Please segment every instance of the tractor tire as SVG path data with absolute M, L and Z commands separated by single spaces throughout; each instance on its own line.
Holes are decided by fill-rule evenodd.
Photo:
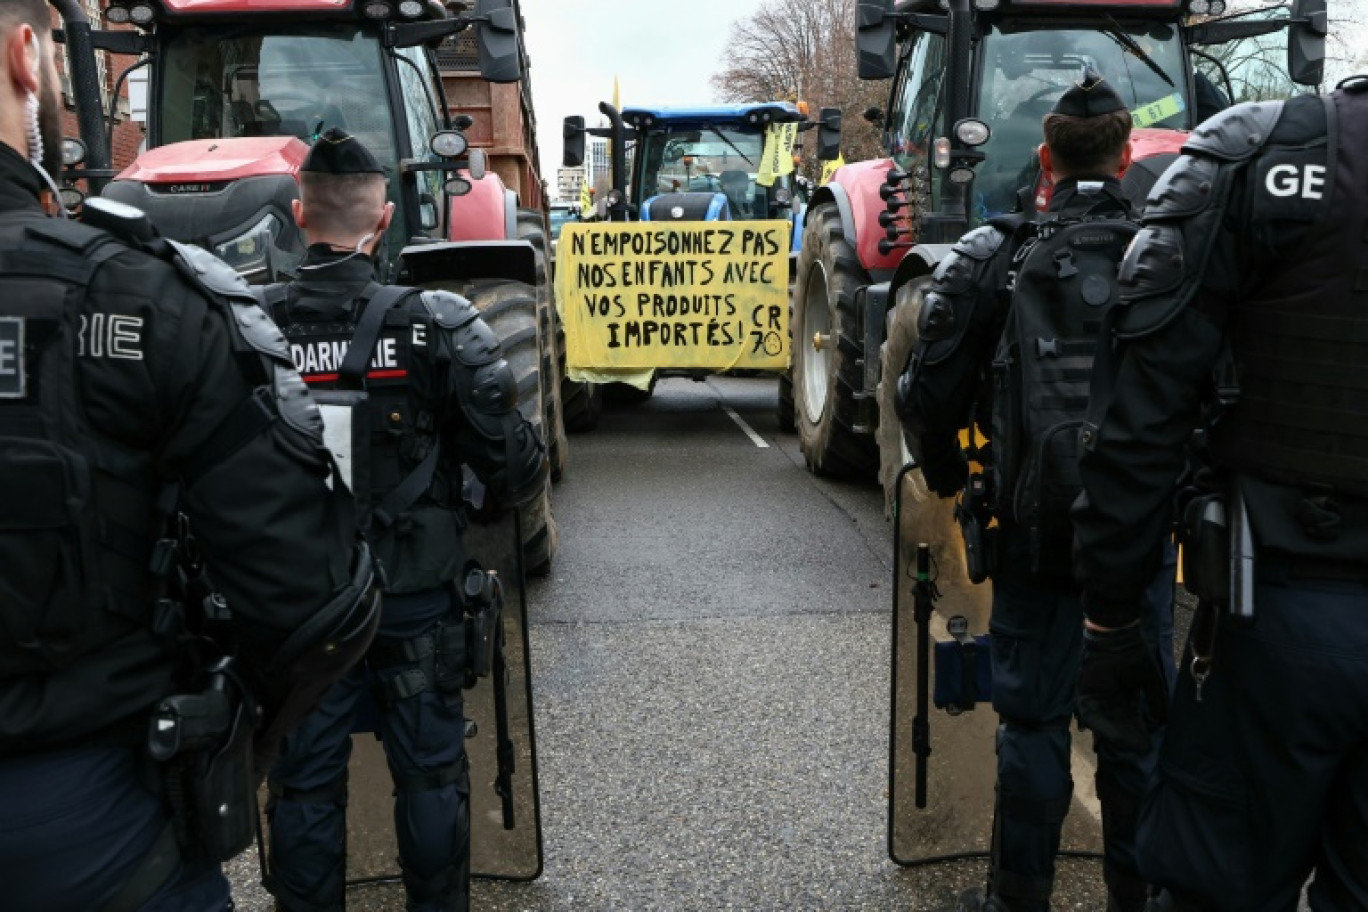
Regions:
M 543 406 L 542 389 L 540 331 L 536 290 L 524 283 L 506 279 L 481 279 L 466 284 L 458 290 L 471 301 L 500 340 L 504 357 L 513 371 L 519 395 L 519 410 L 543 438 L 546 413 Z M 543 490 L 522 511 L 523 554 L 526 571 L 532 575 L 542 576 L 548 574 L 558 543 L 558 534 L 551 507 L 551 482 L 548 476 Z
M 924 292 L 930 283 L 930 276 L 924 276 L 913 280 L 898 290 L 895 305 L 888 314 L 886 336 L 882 348 L 880 381 L 877 388 L 879 423 L 876 437 L 880 458 L 879 479 L 885 495 L 885 515 L 892 518 L 896 480 L 904 465 L 914 460 L 911 450 L 897 413 L 895 400 L 898 381 L 918 340 L 917 319 L 922 305 Z M 922 504 L 931 496 L 920 470 L 915 470 L 904 477 L 903 504 Z
M 776 418 L 779 430 L 783 432 L 794 432 L 795 426 L 794 399 L 792 369 L 791 363 L 778 377 Z M 788 288 L 789 346 L 790 353 L 793 347 L 793 304 L 794 286 L 791 282 Z
M 549 262 L 549 248 L 542 214 L 539 210 L 520 208 L 517 213 L 518 239 L 529 242 L 534 248 L 536 258 L 537 304 L 540 341 L 542 406 L 544 414 L 543 426 L 552 482 L 559 482 L 568 462 L 568 447 L 563 419 L 560 376 L 561 364 L 555 329 L 557 318 Z
M 799 255 L 792 316 L 792 376 L 795 418 L 800 444 L 808 468 L 816 474 L 872 479 L 878 466 L 878 456 L 873 438 L 854 429 L 857 413 L 856 392 L 862 387 L 861 343 L 855 306 L 855 291 L 870 281 L 852 246 L 845 239 L 836 202 L 826 202 L 809 209 L 802 249 Z M 823 339 L 820 349 L 814 340 L 819 336 Z
M 561 383 L 562 407 L 564 414 L 564 422 L 567 432 L 574 433 L 589 431 L 598 426 L 603 406 L 603 386 L 594 383 L 571 381 L 564 373 L 564 347 L 561 346 L 562 379 Z M 564 331 L 558 316 L 557 322 L 560 339 L 564 339 Z
M 603 397 L 605 402 L 618 407 L 639 405 L 648 401 L 652 398 L 656 387 L 658 376 L 653 374 L 645 390 L 628 383 L 613 382 L 603 385 Z
M 777 410 L 776 414 L 779 430 L 786 432 L 793 432 L 795 428 L 794 396 L 792 375 L 791 370 L 787 370 L 778 376 L 778 391 Z

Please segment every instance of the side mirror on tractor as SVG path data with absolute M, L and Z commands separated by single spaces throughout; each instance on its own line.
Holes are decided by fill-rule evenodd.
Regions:
M 517 16 L 512 6 L 512 0 L 477 0 L 475 14 L 477 20 L 476 37 L 480 71 L 483 79 L 495 83 L 517 83 L 522 78 L 522 69 Z
M 818 124 L 817 156 L 820 161 L 832 161 L 840 157 L 840 150 L 842 127 L 842 113 L 840 108 L 823 108 L 819 111 Z
M 575 168 L 583 165 L 586 153 L 586 142 L 585 117 L 576 115 L 565 117 L 563 124 L 563 138 L 564 142 L 563 161 L 563 166 L 569 168 Z
M 858 77 L 863 80 L 880 80 L 890 78 L 896 74 L 896 45 L 894 0 L 860 0 L 857 9 L 857 35 Z
M 1328 29 L 1326 0 L 1293 0 L 1288 39 L 1288 70 L 1291 80 L 1298 85 L 1317 87 L 1323 78 L 1326 37 Z

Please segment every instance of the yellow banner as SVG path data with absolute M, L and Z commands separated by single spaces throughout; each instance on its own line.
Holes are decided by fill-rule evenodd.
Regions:
M 566 331 L 567 365 L 571 371 L 663 368 L 784 370 L 788 363 L 787 271 L 790 227 L 786 221 L 565 224 L 558 245 L 556 296 Z
M 838 153 L 838 157 L 830 161 L 824 162 L 819 184 L 822 185 L 828 184 L 834 175 L 835 171 L 846 164 L 842 154 Z
M 767 129 L 760 167 L 755 183 L 767 187 L 772 186 L 776 179 L 794 171 L 793 152 L 798 132 L 798 123 L 771 124 Z

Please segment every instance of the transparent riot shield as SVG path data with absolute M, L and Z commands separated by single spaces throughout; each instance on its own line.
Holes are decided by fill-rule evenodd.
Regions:
M 528 632 L 525 578 L 521 565 L 517 516 L 490 527 L 471 527 L 482 534 L 469 536 L 470 551 L 484 567 L 497 573 L 503 587 L 502 649 L 496 652 L 492 672 L 464 693 L 464 711 L 467 719 L 466 746 L 470 770 L 471 870 L 474 877 L 526 881 L 541 876 L 543 855 Z M 393 822 L 393 786 L 381 744 L 360 717 L 350 764 L 347 846 L 347 873 L 349 885 L 397 880 L 400 872 Z
M 913 463 L 899 472 L 895 497 L 887 849 L 893 862 L 908 867 L 989 855 L 992 840 L 996 765 L 995 742 L 998 719 L 991 706 L 990 638 L 986 637 L 991 607 L 991 583 L 971 584 L 965 546 L 955 516 L 956 504 L 930 495 Z M 1100 813 L 1093 795 L 1094 764 L 1090 737 L 1075 732 L 1073 750 L 1074 801 L 1064 827 L 1061 856 L 1090 857 L 1101 849 Z

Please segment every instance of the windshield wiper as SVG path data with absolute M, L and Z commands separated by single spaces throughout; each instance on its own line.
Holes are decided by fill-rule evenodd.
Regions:
M 755 163 L 747 156 L 727 137 L 719 130 L 715 126 L 709 125 L 707 129 L 712 132 L 725 142 L 729 147 L 744 159 L 750 165 Z
M 1113 27 L 1102 32 L 1111 39 L 1145 64 L 1171 87 L 1176 88 L 1176 84 L 1139 44 L 1122 30 L 1120 26 L 1112 16 L 1108 15 L 1107 19 Z

